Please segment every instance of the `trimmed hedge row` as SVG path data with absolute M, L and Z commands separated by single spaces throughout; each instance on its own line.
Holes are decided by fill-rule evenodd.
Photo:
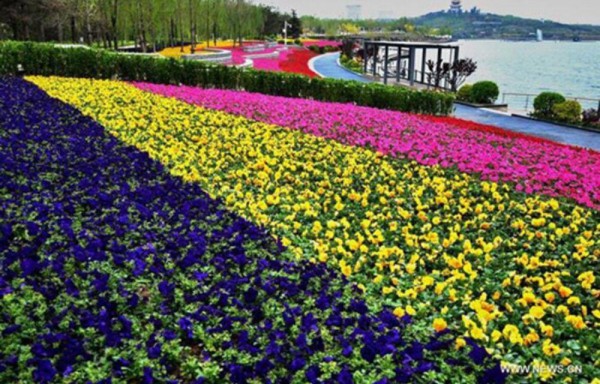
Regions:
M 446 115 L 452 112 L 454 98 L 452 94 L 428 91 L 417 91 L 404 88 L 332 79 L 310 78 L 300 75 L 262 71 L 191 61 L 156 58 L 147 56 L 119 54 L 103 50 L 76 48 L 59 48 L 50 44 L 27 42 L 0 42 L 0 75 L 11 75 L 16 73 L 18 64 L 23 65 L 26 75 L 53 75 L 69 77 L 96 78 L 117 78 L 128 81 L 144 81 L 163 84 L 182 84 L 207 88 L 235 89 L 272 95 L 304 98 L 333 102 L 349 102 L 365 106 L 409 112 L 437 115 Z

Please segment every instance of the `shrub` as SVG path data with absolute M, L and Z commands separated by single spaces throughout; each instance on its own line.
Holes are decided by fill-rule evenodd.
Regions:
M 462 86 L 457 93 L 457 100 L 464 101 L 469 101 L 471 98 L 471 94 L 473 86 L 469 84 Z
M 314 99 L 319 101 L 348 102 L 371 107 L 417 113 L 437 115 L 447 115 L 452 111 L 454 98 L 453 94 L 411 90 L 403 88 L 389 87 L 379 84 L 366 84 L 354 81 L 314 78 L 295 74 L 260 71 L 194 61 L 158 58 L 148 56 L 118 54 L 110 51 L 93 49 L 57 48 L 50 44 L 13 42 L 0 42 L 0 75 L 14 75 L 18 64 L 22 64 L 27 75 L 59 76 L 104 79 L 118 78 L 127 81 L 144 81 L 161 84 L 180 84 L 210 88 L 243 90 L 271 95 Z
M 534 103 L 534 111 L 533 115 L 539 118 L 548 119 L 552 120 L 554 118 L 553 113 L 553 105 L 566 101 L 563 95 L 553 92 L 542 92 L 535 98 Z
M 593 125 L 597 126 L 600 125 L 600 110 L 594 109 L 595 108 L 591 108 L 584 111 L 583 112 L 582 117 L 582 121 L 584 125 L 588 125 L 592 126 Z
M 572 100 L 568 100 L 563 102 L 554 104 L 552 108 L 552 112 L 555 120 L 558 121 L 570 124 L 577 124 L 581 122 L 582 118 L 582 108 L 580 103 L 576 101 Z
M 474 84 L 471 89 L 471 95 L 470 100 L 475 103 L 484 104 L 490 104 L 495 102 L 499 95 L 499 89 L 496 83 L 489 81 L 481 81 Z
M 295 45 L 303 46 L 303 44 L 301 40 L 299 39 L 295 39 L 294 42 Z

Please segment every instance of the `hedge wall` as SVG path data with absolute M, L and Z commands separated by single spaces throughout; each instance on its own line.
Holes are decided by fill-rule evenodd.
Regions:
M 365 106 L 417 113 L 437 115 L 447 115 L 452 111 L 454 98 L 452 94 L 428 91 L 417 91 L 404 88 L 332 79 L 310 78 L 300 75 L 260 71 L 193 61 L 156 58 L 147 56 L 119 54 L 104 50 L 76 48 L 59 48 L 50 44 L 27 42 L 0 42 L 0 75 L 14 75 L 18 64 L 22 64 L 27 75 L 53 75 L 70 77 L 103 78 L 117 78 L 128 81 L 143 81 L 166 84 L 183 84 L 207 88 L 236 89 L 272 95 L 295 97 L 334 102 L 350 102 Z

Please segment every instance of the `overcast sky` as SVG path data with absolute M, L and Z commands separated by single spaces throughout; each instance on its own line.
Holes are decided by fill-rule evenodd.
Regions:
M 369 18 L 387 17 L 398 18 L 402 16 L 418 16 L 430 12 L 448 8 L 451 0 L 303 0 L 255 0 L 255 3 L 262 3 L 275 6 L 284 12 L 295 8 L 300 15 L 313 15 L 321 17 L 330 17 L 334 18 L 347 17 L 346 6 L 352 4 L 362 4 L 362 18 Z M 540 19 L 541 18 L 570 23 L 593 24 L 600 25 L 600 0 L 462 0 L 463 8 L 469 9 L 476 5 L 485 12 L 504 14 L 511 14 L 524 17 Z

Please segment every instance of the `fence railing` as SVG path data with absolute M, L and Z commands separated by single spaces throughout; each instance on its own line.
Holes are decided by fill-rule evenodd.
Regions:
M 537 94 L 519 93 L 513 93 L 507 92 L 502 94 L 502 104 L 508 103 L 511 110 L 533 111 L 534 107 L 533 106 L 534 99 L 538 96 Z M 600 113 L 600 99 L 589 98 L 585 97 L 565 97 L 566 99 L 578 101 L 585 110 L 590 108 L 597 109 Z M 521 104 L 509 102 L 515 99 L 519 99 Z

